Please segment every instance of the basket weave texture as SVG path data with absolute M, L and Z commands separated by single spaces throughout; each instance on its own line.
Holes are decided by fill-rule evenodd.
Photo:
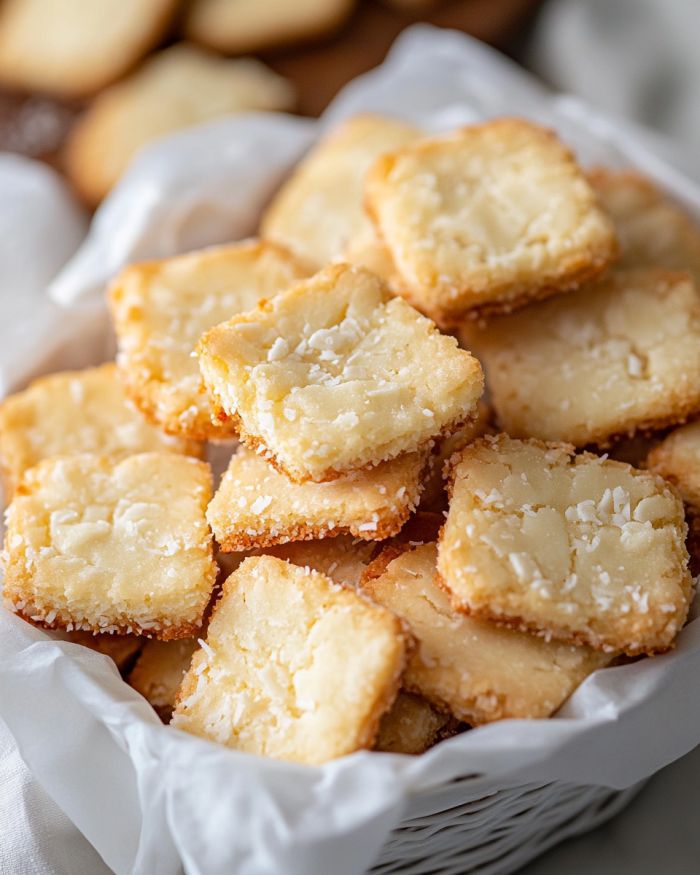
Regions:
M 594 828 L 622 810 L 643 786 L 643 782 L 623 791 L 597 786 L 582 786 L 564 783 L 528 784 L 496 790 L 487 795 L 469 790 L 470 778 L 456 780 L 445 787 L 413 796 L 403 822 L 394 830 L 371 871 L 371 875 L 468 875 L 505 875 L 516 871 L 526 863 L 563 840 Z

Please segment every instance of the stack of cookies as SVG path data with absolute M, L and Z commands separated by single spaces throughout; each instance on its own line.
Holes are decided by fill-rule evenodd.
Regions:
M 277 194 L 261 220 L 261 238 L 126 268 L 108 294 L 119 347 L 116 364 L 43 378 L 0 406 L 0 457 L 10 505 L 7 511 L 5 605 L 27 620 L 114 655 L 127 679 L 175 727 L 242 751 L 315 765 L 362 748 L 417 754 L 454 732 L 504 718 L 549 718 L 591 673 L 616 661 L 668 651 L 686 620 L 692 596 L 686 517 L 700 516 L 700 432 L 696 423 L 666 432 L 700 413 L 700 234 L 687 217 L 646 181 L 628 173 L 584 172 L 554 134 L 518 118 L 493 121 L 432 138 L 396 119 L 365 116 L 350 119 L 315 147 Z M 206 442 L 231 454 L 214 494 Z M 621 460 L 625 438 L 635 439 L 634 465 Z

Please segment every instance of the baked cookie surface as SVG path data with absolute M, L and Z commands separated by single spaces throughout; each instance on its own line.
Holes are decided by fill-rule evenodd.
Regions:
M 353 9 L 356 0 L 297 0 L 293 3 L 283 0 L 195 0 L 188 7 L 184 23 L 185 34 L 190 38 L 225 53 L 235 54 L 252 53 L 299 41 L 307 41 L 323 35 L 339 26 Z
M 470 310 L 503 312 L 559 291 L 565 291 L 601 273 L 617 253 L 613 225 L 597 205 L 596 197 L 570 151 L 549 131 L 520 119 L 500 119 L 420 141 L 378 158 L 366 178 L 366 206 L 415 305 L 439 322 L 459 317 Z
M 212 421 L 212 407 L 202 387 L 201 377 L 193 351 L 203 332 L 234 315 L 252 309 L 262 299 L 271 297 L 308 274 L 306 267 L 281 246 L 261 241 L 246 242 L 212 248 L 164 260 L 131 265 L 117 277 L 110 288 L 109 301 L 118 341 L 118 364 L 129 395 L 149 419 L 171 433 L 206 439 L 231 437 L 236 432 L 229 424 Z
M 514 437 L 536 437 L 544 440 L 567 441 L 581 447 L 593 443 L 604 445 L 613 437 L 682 422 L 700 409 L 700 296 L 689 275 L 652 269 L 613 272 L 609 277 L 568 295 L 530 306 L 523 311 L 491 320 L 480 336 L 477 347 L 488 377 L 491 398 L 500 427 Z
M 363 540 L 347 535 L 340 535 L 336 537 L 307 541 L 297 541 L 264 549 L 264 552 L 303 567 L 308 567 L 329 577 L 334 583 L 356 589 L 364 570 L 380 547 L 376 542 Z
M 195 638 L 168 641 L 148 640 L 127 678 L 128 683 L 148 701 L 164 722 L 170 720 L 180 686 L 190 664 L 192 656 L 199 645 Z
M 211 497 L 211 473 L 207 464 L 185 456 L 145 452 L 120 461 L 107 456 L 85 455 L 47 459 L 27 472 L 6 515 L 4 606 L 39 625 L 69 630 L 142 634 L 163 639 L 189 637 L 198 632 L 216 577 L 216 565 L 212 556 L 212 539 L 205 518 L 205 508 Z
M 255 110 L 287 110 L 293 107 L 294 95 L 292 85 L 256 59 L 226 59 L 182 42 L 155 54 L 131 75 L 107 89 L 98 96 L 72 130 L 65 153 L 65 168 L 72 182 L 85 201 L 92 205 L 97 205 L 117 182 L 138 150 L 155 139 L 190 126 L 237 112 Z
M 453 431 L 469 417 L 484 387 L 479 361 L 457 347 L 456 341 L 439 333 L 434 324 L 401 299 L 391 297 L 379 279 L 367 271 L 342 265 L 334 265 L 249 313 L 235 317 L 207 332 L 197 347 L 203 380 L 222 417 L 233 419 L 244 442 L 257 449 L 295 481 L 322 481 L 424 448 L 435 436 Z
M 36 380 L 25 390 L 9 397 L 0 404 L 0 463 L 7 500 L 11 498 L 26 471 L 45 458 L 90 452 L 122 456 L 149 451 L 169 452 L 200 456 L 203 450 L 199 443 L 168 436 L 150 424 L 128 402 L 114 364 L 106 364 L 95 368 L 57 373 Z
M 585 647 L 546 641 L 533 635 L 499 627 L 492 623 L 460 614 L 452 608 L 448 594 L 436 582 L 437 545 L 433 543 L 403 550 L 390 548 L 367 568 L 360 583 L 361 591 L 402 618 L 416 640 L 416 648 L 409 660 L 403 682 L 406 688 L 419 694 L 439 708 L 448 709 L 457 718 L 473 725 L 509 718 L 544 718 L 554 713 L 588 674 L 608 663 L 612 657 Z
M 28 91 L 38 91 L 68 98 L 84 97 L 108 85 L 122 75 L 152 47 L 159 41 L 178 5 L 177 0 L 49 0 L 4 0 L 0 7 L 0 79 L 3 83 Z
M 502 435 L 478 439 L 455 458 L 450 507 L 440 540 L 438 570 L 457 610 L 543 635 L 634 655 L 668 650 L 686 620 L 692 591 L 685 540 L 687 530 L 681 500 L 661 477 L 589 453 L 575 454 L 570 446 L 517 440 Z
M 688 508 L 695 515 L 700 515 L 700 420 L 674 430 L 652 449 L 647 458 L 646 464 L 648 468 L 668 480 L 675 485 Z
M 421 135 L 419 130 L 397 119 L 369 114 L 352 117 L 342 123 L 319 142 L 299 165 L 274 198 L 262 219 L 261 232 L 263 236 L 280 241 L 319 268 L 342 255 L 350 241 L 360 235 L 374 238 L 372 226 L 363 209 L 364 178 L 374 160 L 383 153 L 412 141 Z M 353 262 L 362 260 L 350 257 Z
M 450 724 L 455 722 L 449 715 L 439 712 L 425 699 L 414 694 L 401 691 L 392 707 L 382 718 L 374 747 L 376 751 L 414 755 L 423 753 L 437 742 L 445 732 L 449 734 Z
M 358 538 L 377 541 L 396 534 L 417 504 L 421 486 L 421 474 L 426 462 L 426 453 L 406 454 L 365 471 L 359 471 L 325 483 L 304 482 L 299 485 L 277 471 L 254 451 L 241 447 L 232 458 L 207 511 L 207 518 L 220 548 L 226 553 L 294 541 L 326 538 L 348 533 Z
M 173 726 L 246 752 L 316 765 L 373 744 L 382 714 L 390 708 L 396 696 L 406 657 L 406 639 L 400 622 L 391 613 L 361 598 L 353 591 L 337 586 L 322 574 L 268 556 L 246 559 L 224 584 L 223 594 L 213 613 L 205 645 L 196 653 L 180 691 L 173 720 Z
M 604 209 L 613 220 L 620 245 L 619 267 L 633 269 L 645 267 L 663 267 L 673 270 L 686 270 L 693 276 L 696 285 L 700 285 L 700 229 L 688 214 L 645 177 L 633 171 L 616 171 L 597 168 L 587 175 Z

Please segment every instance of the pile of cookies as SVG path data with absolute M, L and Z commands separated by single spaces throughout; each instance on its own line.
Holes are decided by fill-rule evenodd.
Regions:
M 113 655 L 129 683 L 177 728 L 247 752 L 315 765 L 363 748 L 416 754 L 464 728 L 505 718 L 549 718 L 591 673 L 617 661 L 668 651 L 686 620 L 693 592 L 686 541 L 689 521 L 700 518 L 700 422 L 681 425 L 700 413 L 700 233 L 685 214 L 646 181 L 631 173 L 585 172 L 554 134 L 520 119 L 495 120 L 435 137 L 389 117 L 350 118 L 317 145 L 279 190 L 261 221 L 260 238 L 125 268 L 108 292 L 119 349 L 116 364 L 42 378 L 0 406 L 0 456 L 8 499 L 4 603 L 27 620 Z M 214 447 L 231 455 L 216 490 L 205 456 Z

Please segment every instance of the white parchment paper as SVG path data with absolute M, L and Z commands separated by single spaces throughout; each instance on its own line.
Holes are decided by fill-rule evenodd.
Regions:
M 13 731 L 22 755 L 43 786 L 119 875 L 173 875 L 183 868 L 191 875 L 326 875 L 358 875 L 368 867 L 415 793 L 468 774 L 475 792 L 526 782 L 558 780 L 623 788 L 634 783 L 690 750 L 700 741 L 700 624 L 696 619 L 685 628 L 673 653 L 596 673 L 584 683 L 556 717 L 548 721 L 506 721 L 470 731 L 416 758 L 362 752 L 314 769 L 243 755 L 161 725 L 146 702 L 122 682 L 110 660 L 76 645 L 59 642 L 8 613 L 0 611 L 0 716 Z M 360 110 L 393 113 L 439 130 L 493 115 L 520 114 L 554 126 L 587 163 L 637 167 L 652 176 L 700 218 L 700 190 L 670 146 L 627 124 L 621 125 L 569 98 L 553 96 L 500 56 L 462 35 L 418 26 L 401 37 L 384 66 L 346 87 L 319 124 L 275 115 L 249 115 L 223 120 L 173 136 L 144 150 L 96 216 L 86 240 L 46 290 L 35 290 L 38 311 L 50 313 L 59 365 L 79 349 L 97 359 L 110 352 L 101 334 L 103 284 L 125 263 L 138 258 L 160 256 L 253 233 L 259 212 L 283 176 L 321 130 Z M 19 354 L 3 355 L 4 344 L 26 323 L 4 292 L 0 298 L 0 377 L 3 387 L 19 385 L 45 365 L 45 349 L 29 344 Z M 25 238 L 33 248 L 52 238 L 49 227 Z M 87 328 L 78 316 L 87 310 L 101 315 Z M 72 206 L 66 203 L 58 224 L 70 221 Z M 6 217 L 0 198 L 0 223 Z

